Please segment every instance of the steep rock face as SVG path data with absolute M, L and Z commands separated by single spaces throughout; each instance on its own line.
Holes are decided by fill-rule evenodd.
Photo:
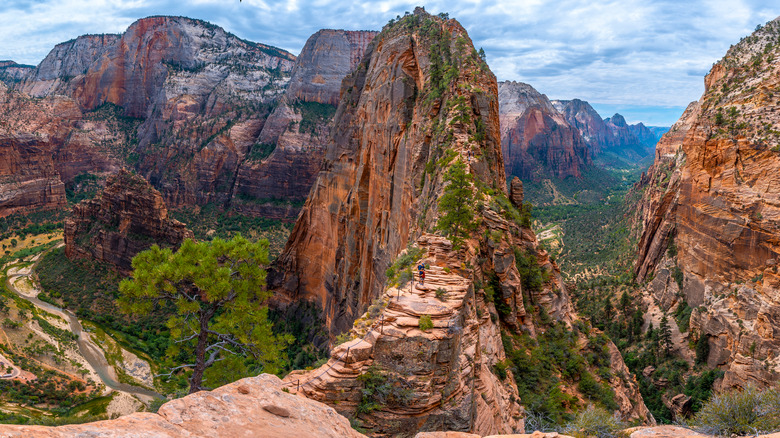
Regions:
M 279 284 L 291 299 L 305 298 L 314 300 L 324 309 L 331 332 L 337 333 L 348 328 L 379 293 L 385 280 L 385 271 L 397 254 L 406 246 L 415 230 L 434 221 L 435 202 L 441 192 L 442 179 L 423 180 L 426 162 L 435 154 L 442 154 L 441 148 L 433 137 L 433 124 L 445 126 L 453 108 L 441 109 L 442 98 L 427 102 L 421 96 L 430 92 L 431 38 L 417 33 L 394 32 L 374 40 L 357 69 L 342 84 L 342 101 L 335 116 L 333 136 L 328 146 L 324 165 L 305 204 L 284 252 L 279 259 L 279 267 L 286 277 Z M 477 69 L 479 90 L 467 89 L 452 96 L 464 105 L 458 111 L 471 111 L 485 125 L 484 156 L 473 156 L 472 168 L 500 187 L 506 186 L 498 139 L 497 108 L 493 75 Z M 465 124 L 453 124 L 453 140 L 462 148 L 465 160 L 469 139 Z M 442 34 L 465 33 L 459 25 L 436 23 Z M 459 78 L 467 73 L 463 68 Z
M 256 377 L 246 378 L 210 391 L 202 391 L 166 403 L 155 413 L 139 412 L 113 420 L 55 427 L 35 426 L 0 425 L 0 436 L 11 438 L 61 438 L 77 436 L 88 436 L 96 438 L 137 437 L 176 438 L 252 436 L 268 438 L 302 437 L 345 438 L 360 438 L 365 436 L 351 428 L 348 420 L 321 403 L 292 395 L 282 391 L 282 382 L 274 375 L 262 374 Z
M 776 59 L 777 48 L 774 44 L 780 34 L 780 19 L 776 19 L 735 46 L 712 69 L 705 79 L 705 93 L 699 101 L 691 104 L 681 118 L 662 139 L 656 151 L 656 161 L 641 182 L 645 193 L 639 216 L 643 225 L 636 268 L 640 281 L 667 265 L 677 266 L 683 272 L 682 297 L 695 309 L 691 317 L 691 329 L 695 340 L 705 336 L 711 350 L 706 362 L 726 370 L 723 386 L 743 386 L 749 382 L 765 385 L 778 380 L 780 369 L 780 336 L 776 330 L 780 321 L 780 279 L 776 268 L 780 249 L 778 222 L 780 215 L 777 178 L 780 162 L 776 150 L 780 148 L 780 119 L 777 115 L 778 100 L 774 92 L 780 84 L 780 63 Z M 650 287 L 657 296 L 664 296 L 667 283 L 654 281 Z M 667 251 L 672 236 L 677 251 Z
M 122 109 L 120 117 L 133 124 L 128 141 L 122 149 L 121 157 L 126 164 L 131 165 L 162 191 L 166 199 L 174 205 L 214 203 L 229 206 L 239 166 L 252 150 L 261 131 L 272 101 L 282 93 L 293 65 L 294 56 L 279 49 L 242 40 L 209 23 L 181 17 L 151 17 L 136 21 L 121 35 L 85 36 L 57 46 L 26 80 L 18 88 L 34 96 L 67 95 L 75 99 L 84 111 L 100 111 L 112 104 Z
M 265 123 L 257 141 L 260 146 L 274 151 L 265 157 L 250 157 L 240 165 L 232 204 L 233 208 L 241 212 L 281 218 L 294 218 L 305 200 L 318 173 L 325 153 L 325 145 L 330 135 L 330 122 L 338 103 L 342 79 L 357 66 L 371 40 L 376 36 L 377 32 L 363 31 L 321 30 L 310 37 L 297 59 L 286 91 Z
M 83 114 L 72 99 L 62 96 L 56 96 L 40 99 L 32 99 L 21 93 L 8 89 L 4 84 L 0 84 L 0 111 L 3 115 L 0 125 L 0 154 L 3 158 L 0 172 L 3 188 L 0 192 L 0 217 L 14 212 L 63 207 L 65 202 L 64 184 L 72 182 L 75 176 L 85 172 L 100 174 L 113 171 L 118 168 L 114 146 L 118 142 L 125 142 L 125 137 L 117 133 L 114 125 L 106 122 L 83 119 Z
M 12 84 L 23 81 L 34 69 L 34 66 L 26 65 L 22 65 L 10 60 L 3 61 L 0 61 L 0 81 L 4 82 L 7 84 Z
M 589 152 L 579 132 L 571 127 L 563 115 L 558 112 L 546 96 L 539 93 L 528 84 L 513 82 L 500 82 L 499 87 L 499 105 L 501 124 L 502 149 L 506 167 L 506 174 L 516 176 L 526 180 L 547 177 L 565 178 L 569 176 L 580 177 L 583 168 L 591 163 Z
M 39 209 L 51 209 L 65 206 L 66 201 L 64 186 L 54 165 L 48 144 L 33 136 L 0 136 L 0 217 L 19 211 L 27 211 L 34 208 Z
M 431 16 L 419 9 L 384 29 L 372 43 L 360 65 L 342 83 L 342 99 L 336 115 L 325 162 L 269 283 L 277 288 L 278 306 L 303 300 L 315 301 L 322 308 L 332 337 L 339 333 L 351 340 L 334 348 L 328 363 L 310 372 L 294 372 L 285 379 L 291 391 L 328 403 L 346 415 L 357 418 L 375 437 L 445 429 L 483 433 L 510 433 L 524 428 L 513 378 L 499 379 L 493 366 L 505 358 L 501 330 L 536 332 L 534 315 L 527 313 L 525 303 L 531 303 L 565 325 L 575 317 L 567 291 L 556 267 L 539 247 L 532 231 L 517 224 L 507 193 L 500 145 L 498 89 L 495 79 L 470 45 L 467 34 L 456 21 Z M 445 187 L 444 174 L 460 161 L 474 181 L 475 199 L 462 202 L 477 204 L 477 226 L 457 248 L 449 239 L 431 234 L 440 218 L 438 207 Z M 524 290 L 515 260 L 515 246 L 539 255 L 535 262 L 550 273 L 550 280 L 536 290 Z M 410 265 L 429 264 L 425 284 L 388 279 L 387 269 L 406 247 Z M 629 400 L 625 417 L 649 418 L 641 398 Z M 374 400 L 363 399 L 368 383 L 396 388 Z M 458 72 L 451 82 L 444 81 L 442 71 Z M 431 317 L 432 328 L 423 328 L 423 316 Z M 492 284 L 490 299 L 483 285 Z M 522 197 L 515 183 L 514 199 Z M 615 364 L 624 366 L 618 354 Z
M 342 79 L 355 68 L 362 58 L 369 44 L 378 33 L 373 31 L 350 31 L 325 29 L 317 32 L 309 38 L 296 61 L 293 71 L 293 76 L 288 87 L 286 95 L 290 101 L 316 102 L 333 105 L 338 105 Z
M 180 222 L 169 218 L 162 196 L 140 176 L 122 170 L 109 178 L 100 198 L 81 202 L 74 207 L 72 216 L 66 219 L 64 229 L 65 251 L 68 258 L 87 257 L 110 263 L 123 272 L 130 272 L 132 258 L 137 254 L 155 244 L 165 247 L 177 248 L 185 238 L 193 238 L 192 233 Z
M 593 156 L 595 156 L 601 153 L 604 148 L 609 146 L 611 139 L 611 133 L 601 117 L 592 107 L 588 102 L 577 99 L 571 100 L 556 100 L 552 101 L 553 106 L 565 117 L 569 124 L 579 130 L 584 140 L 588 145 Z
M 633 125 L 628 125 L 624 117 L 618 114 L 604 120 L 592 107 L 588 102 L 577 99 L 552 101 L 553 106 L 562 114 L 569 123 L 579 131 L 594 158 L 608 152 L 630 160 L 635 161 L 651 155 L 658 139 L 657 135 L 641 123 Z
M 622 115 L 616 113 L 610 118 L 604 120 L 605 124 L 611 132 L 612 136 L 608 144 L 611 150 L 620 155 L 625 156 L 633 160 L 637 160 L 650 155 L 653 153 L 652 147 L 654 146 L 654 142 L 648 146 L 639 138 L 635 135 L 635 131 L 645 137 L 648 133 L 635 125 L 628 125 Z

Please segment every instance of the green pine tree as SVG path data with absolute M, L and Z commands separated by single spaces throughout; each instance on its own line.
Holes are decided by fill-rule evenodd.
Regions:
M 179 370 L 192 370 L 189 378 L 190 394 L 206 388 L 202 384 L 223 384 L 258 371 L 274 372 L 284 359 L 283 351 L 290 338 L 274 336 L 265 301 L 272 295 L 265 288 L 266 272 L 260 267 L 268 264 L 268 243 L 265 239 L 253 244 L 238 234 L 230 241 L 218 239 L 208 242 L 185 241 L 176 253 L 167 248 L 163 250 L 156 245 L 134 257 L 132 278 L 123 280 L 119 286 L 120 296 L 116 303 L 123 312 L 139 315 L 149 313 L 162 305 L 177 311 L 166 321 L 173 341 L 167 352 L 167 356 L 186 363 L 170 363 L 170 375 Z
M 444 178 L 448 185 L 444 188 L 444 193 L 439 201 L 439 210 L 441 214 L 436 228 L 443 231 L 452 241 L 455 246 L 459 247 L 463 240 L 476 226 L 474 218 L 472 175 L 466 172 L 466 164 L 459 158 L 447 171 Z

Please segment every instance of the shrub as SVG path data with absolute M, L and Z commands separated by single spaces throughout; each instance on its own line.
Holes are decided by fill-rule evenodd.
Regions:
M 690 423 L 697 431 L 707 434 L 728 436 L 733 434 L 740 435 L 765 434 L 780 431 L 780 418 L 777 414 L 780 410 L 780 390 L 775 388 L 761 390 L 752 385 L 748 385 L 743 391 L 731 390 L 712 397 L 693 418 Z
M 423 315 L 420 317 L 419 324 L 419 329 L 423 331 L 431 330 L 434 326 L 430 315 Z
M 611 438 L 623 435 L 621 431 L 627 427 L 623 422 L 617 419 L 607 411 L 599 407 L 589 406 L 587 410 L 578 413 L 574 420 L 566 425 L 564 429 L 565 433 L 579 438 L 590 437 L 594 436 L 598 438 Z
M 436 298 L 441 301 L 446 301 L 447 299 L 447 291 L 443 288 L 440 288 L 436 289 L 435 294 Z
M 357 407 L 357 414 L 368 413 L 386 406 L 406 406 L 410 403 L 413 393 L 408 382 L 402 378 L 390 374 L 373 365 L 366 372 L 357 378 L 365 386 L 361 391 L 361 400 Z
M 423 248 L 418 248 L 410 246 L 404 254 L 398 257 L 392 265 L 386 270 L 387 284 L 402 287 L 414 277 L 411 268 L 413 263 L 422 257 L 425 251 Z

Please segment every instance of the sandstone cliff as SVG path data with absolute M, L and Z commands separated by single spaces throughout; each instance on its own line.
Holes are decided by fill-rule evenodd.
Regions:
M 530 85 L 516 82 L 500 82 L 499 87 L 499 105 L 502 146 L 507 175 L 517 176 L 524 179 L 580 177 L 585 167 L 591 164 L 589 151 L 580 133 L 570 125 L 564 116 L 558 112 L 546 96 L 539 93 Z
M 110 177 L 99 199 L 84 201 L 74 206 L 72 215 L 64 223 L 65 254 L 70 258 L 86 257 L 110 263 L 123 272 L 128 273 L 132 270 L 131 264 L 133 256 L 155 244 L 176 249 L 185 238 L 192 238 L 192 233 L 180 222 L 169 218 L 162 196 L 140 176 L 122 170 Z
M 59 96 L 40 99 L 31 99 L 26 95 L 9 89 L 0 82 L 0 111 L 3 115 L 0 125 L 0 186 L 0 217 L 16 212 L 26 212 L 38 209 L 62 208 L 65 204 L 65 186 L 73 181 L 75 176 L 85 172 L 100 174 L 115 171 L 118 167 L 118 158 L 115 152 L 115 144 L 126 142 L 126 137 L 114 129 L 115 123 L 85 119 L 77 104 L 70 98 Z
M 564 325 L 576 318 L 560 274 L 529 228 L 521 226 L 521 213 L 509 202 L 501 152 L 497 82 L 471 45 L 467 33 L 456 21 L 431 16 L 420 9 L 385 28 L 370 45 L 362 62 L 342 83 L 342 93 L 323 167 L 269 282 L 276 287 L 279 306 L 307 300 L 316 302 L 322 309 L 332 338 L 352 339 L 332 349 L 330 362 L 311 372 L 296 372 L 285 378 L 289 390 L 325 402 L 364 425 L 374 437 L 446 428 L 481 433 L 509 433 L 523 428 L 523 417 L 511 371 L 502 380 L 495 366 L 506 358 L 501 331 L 535 332 L 538 315 L 527 312 L 525 307 L 539 309 Z M 435 234 L 439 204 L 446 185 L 443 174 L 460 160 L 473 180 L 474 198 L 462 201 L 474 205 L 477 228 L 459 245 Z M 533 290 L 524 290 L 515 259 L 515 249 L 537 253 L 534 263 L 549 274 L 548 281 Z M 634 384 L 629 382 L 621 403 L 622 414 L 643 420 L 649 417 Z M 430 264 L 425 285 L 397 279 L 388 268 L 411 275 L 411 265 Z M 520 184 L 513 184 L 513 200 L 522 199 Z M 625 366 L 617 354 L 613 364 Z M 430 317 L 431 327 L 424 328 L 425 317 Z
M 172 206 L 214 204 L 247 214 L 290 220 L 295 218 L 318 172 L 343 77 L 355 67 L 376 32 L 358 31 L 322 30 L 310 38 L 298 59 L 283 50 L 239 38 L 207 22 L 180 17 L 150 17 L 136 21 L 122 35 L 85 35 L 56 46 L 38 66 L 13 80 L 13 86 L 23 94 L 38 97 L 69 96 L 88 120 L 106 124 L 109 138 L 125 137 L 125 141 L 112 141 L 112 158 L 144 175 Z M 106 143 L 106 132 L 96 143 Z
M 579 131 L 588 146 L 593 158 L 597 158 L 609 153 L 630 161 L 635 162 L 652 155 L 658 136 L 641 122 L 633 125 L 628 125 L 622 115 L 616 114 L 609 118 L 603 120 L 588 102 L 577 99 L 572 100 L 558 100 L 552 101 L 553 106 L 562 114 L 569 123 Z
M 777 185 L 780 168 L 780 122 L 776 92 L 780 79 L 780 63 L 777 59 L 777 39 L 780 34 L 780 19 L 776 19 L 732 47 L 705 78 L 705 93 L 699 101 L 691 104 L 680 119 L 657 145 L 655 163 L 640 182 L 644 195 L 639 217 L 643 226 L 636 269 L 639 281 L 654 276 L 649 288 L 667 308 L 684 299 L 694 310 L 691 317 L 691 340 L 703 339 L 709 346 L 708 364 L 726 370 L 723 386 L 742 386 L 749 382 L 767 385 L 780 379 L 780 298 L 780 278 L 776 272 L 780 246 L 777 238 L 780 213 Z M 681 271 L 681 291 L 670 274 L 677 269 Z
M 290 218 L 296 217 L 314 182 L 325 154 L 325 146 L 330 135 L 330 123 L 338 103 L 342 79 L 357 66 L 370 42 L 378 32 L 363 31 L 321 30 L 310 37 L 297 59 L 285 94 L 276 103 L 276 107 L 267 119 L 257 140 L 258 147 L 266 148 L 265 156 L 250 155 L 239 168 L 231 206 L 237 211 L 271 217 Z

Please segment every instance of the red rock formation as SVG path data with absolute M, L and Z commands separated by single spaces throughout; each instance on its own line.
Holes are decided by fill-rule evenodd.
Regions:
M 305 300 L 314 301 L 323 309 L 331 336 L 344 332 L 357 339 L 333 348 L 330 362 L 308 373 L 294 373 L 286 378 L 293 391 L 332 404 L 338 411 L 355 416 L 361 402 L 363 381 L 376 372 L 410 392 L 369 412 L 362 410 L 357 417 L 377 436 L 445 428 L 482 433 L 505 433 L 522 429 L 513 378 L 502 381 L 494 373 L 494 365 L 504 358 L 501 329 L 534 331 L 533 315 L 526 314 L 524 302 L 530 300 L 557 320 L 569 323 L 574 317 L 568 294 L 557 269 L 545 252 L 539 250 L 533 232 L 507 219 L 512 213 L 497 205 L 499 196 L 509 206 L 499 139 L 498 88 L 494 77 L 477 56 L 464 29 L 457 22 L 430 16 L 418 8 L 414 14 L 386 27 L 373 42 L 360 65 L 342 83 L 342 94 L 324 164 L 269 283 L 276 286 L 280 305 Z M 457 250 L 449 240 L 431 234 L 439 218 L 438 203 L 445 186 L 443 175 L 456 159 L 465 162 L 484 202 L 476 214 L 480 225 Z M 387 284 L 386 269 L 406 247 L 423 249 L 423 256 L 411 264 L 430 263 L 426 285 L 407 285 L 400 289 Z M 513 249 L 517 245 L 539 254 L 538 263 L 551 274 L 551 281 L 536 291 L 523 291 Z M 627 416 L 646 419 L 648 414 L 634 386 L 623 393 Z M 450 51 L 458 76 L 447 82 L 439 79 Z M 475 282 L 497 277 L 493 304 Z M 433 328 L 428 332 L 420 328 L 422 315 L 431 316 Z M 439 288 L 448 297 L 436 299 Z M 618 354 L 615 364 L 624 366 Z
M 556 110 L 546 96 L 539 93 L 528 84 L 513 82 L 500 82 L 499 87 L 499 104 L 501 121 L 502 147 L 507 174 L 525 179 L 580 177 L 583 168 L 591 163 L 589 152 L 579 132 L 571 127 L 564 117 Z
M 780 119 L 777 115 L 778 99 L 772 91 L 780 86 L 780 64 L 774 60 L 778 52 L 775 43 L 780 32 L 780 19 L 776 19 L 735 46 L 713 68 L 705 80 L 705 93 L 699 101 L 690 105 L 682 117 L 661 140 L 656 151 L 656 161 L 641 182 L 645 193 L 639 217 L 643 226 L 637 265 L 638 279 L 643 279 L 655 272 L 656 278 L 650 286 L 657 297 L 668 296 L 670 271 L 676 266 L 683 272 L 682 296 L 695 309 L 690 320 L 694 339 L 705 335 L 710 345 L 709 364 L 727 370 L 723 386 L 742 386 L 749 382 L 764 384 L 777 381 L 780 370 L 780 337 L 776 328 L 780 318 L 780 278 L 776 268 L 780 250 L 778 176 L 780 172 L 780 160 L 776 151 L 780 148 Z M 672 235 L 677 249 L 677 255 L 667 250 Z
M 68 183 L 78 174 L 88 172 L 98 174 L 111 171 L 117 167 L 112 151 L 118 136 L 112 133 L 108 123 L 82 120 L 82 113 L 72 99 L 61 96 L 39 99 L 31 99 L 24 94 L 9 90 L 0 83 L 0 112 L 4 113 L 0 125 L 0 186 L 0 218 L 16 211 L 25 212 L 37 209 L 59 208 L 65 205 L 64 183 Z
M 50 145 L 40 139 L 33 136 L 22 136 L 8 137 L 0 136 L 0 217 L 19 211 L 23 212 L 33 209 L 50 209 L 64 207 L 66 203 L 64 186 L 56 169 L 51 154 Z
M 231 206 L 237 211 L 270 217 L 291 219 L 296 217 L 313 184 L 324 158 L 326 144 L 330 135 L 330 120 L 338 103 L 342 79 L 357 66 L 368 45 L 377 33 L 366 31 L 321 30 L 310 37 L 296 61 L 287 90 L 264 125 L 255 147 L 265 147 L 273 150 L 268 157 L 247 159 L 240 165 Z
M 580 132 L 588 146 L 594 159 L 608 152 L 628 160 L 634 162 L 651 155 L 658 139 L 655 133 L 641 123 L 628 125 L 622 115 L 618 114 L 604 120 L 599 115 L 587 102 L 577 99 L 571 100 L 556 100 L 551 102 L 557 110 L 562 113 L 567 121 Z M 657 128 L 664 131 L 664 128 Z
M 101 196 L 92 200 L 83 201 L 74 207 L 72 215 L 65 222 L 64 236 L 66 255 L 70 258 L 86 257 L 110 263 L 126 274 L 131 271 L 131 261 L 135 255 L 155 244 L 160 246 L 177 248 L 185 238 L 193 238 L 192 233 L 180 222 L 169 218 L 162 196 L 140 176 L 122 170 L 109 178 Z

